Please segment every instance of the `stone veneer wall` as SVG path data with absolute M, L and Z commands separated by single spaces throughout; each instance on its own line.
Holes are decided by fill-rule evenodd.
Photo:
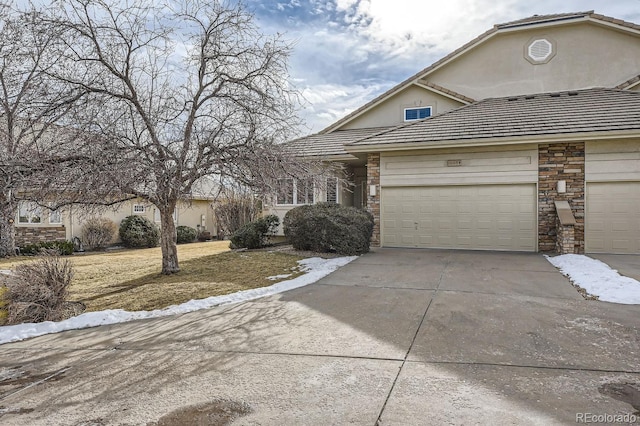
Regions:
M 367 186 L 366 190 L 367 196 L 367 210 L 374 216 L 374 225 L 373 234 L 371 240 L 371 245 L 375 247 L 380 247 L 380 153 L 369 153 L 367 157 Z M 376 196 L 371 196 L 370 191 L 371 184 L 376 186 Z
M 556 250 L 557 216 L 555 209 L 554 201 L 564 200 L 568 201 L 576 221 L 574 229 L 574 253 L 584 253 L 584 219 L 585 169 L 585 142 L 571 142 L 573 143 L 539 144 L 538 206 L 538 246 L 540 251 L 551 251 Z M 566 181 L 566 193 L 557 193 L 557 183 L 560 179 Z
M 574 225 L 562 225 L 558 219 L 556 230 L 556 252 L 561 255 L 566 254 L 574 254 L 576 249 L 575 238 L 575 229 Z
M 64 226 L 48 227 L 28 227 L 16 226 L 16 245 L 19 247 L 39 242 L 54 241 L 62 241 L 66 240 L 66 230 Z

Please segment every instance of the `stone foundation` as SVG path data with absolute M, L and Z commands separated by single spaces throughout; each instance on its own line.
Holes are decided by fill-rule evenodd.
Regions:
M 50 227 L 30 227 L 16 226 L 16 246 L 23 247 L 23 246 L 40 242 L 53 241 L 62 241 L 66 240 L 66 229 L 64 226 Z
M 573 143 L 539 144 L 538 204 L 538 247 L 540 251 L 556 251 L 556 240 L 565 238 L 558 234 L 558 227 L 554 201 L 569 201 L 576 223 L 574 227 L 574 246 L 573 253 L 584 253 L 584 205 L 585 183 L 585 145 L 583 141 Z M 566 181 L 566 193 L 557 193 L 557 183 L 562 180 Z M 568 239 L 563 245 L 570 244 Z
M 373 234 L 371 240 L 371 246 L 376 247 L 380 247 L 380 167 L 380 153 L 369 153 L 367 159 L 367 186 L 366 190 L 367 196 L 367 210 L 374 216 L 374 225 Z M 373 184 L 376 188 L 376 195 L 372 197 L 370 189 Z

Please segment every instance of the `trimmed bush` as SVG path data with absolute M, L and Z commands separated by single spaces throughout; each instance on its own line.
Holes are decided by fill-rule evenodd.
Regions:
M 197 230 L 193 228 L 186 226 L 179 226 L 176 228 L 177 236 L 177 244 L 191 243 L 196 239 L 197 235 Z
M 259 210 L 257 207 L 256 202 L 252 197 L 245 195 L 232 193 L 223 198 L 216 206 L 214 210 L 215 219 L 217 224 L 218 232 L 218 238 L 222 239 L 226 236 L 232 235 L 243 226 L 255 220 L 257 217 Z
M 24 255 L 38 255 L 45 251 L 55 251 L 61 255 L 69 255 L 73 254 L 74 248 L 73 242 L 64 240 L 66 241 L 52 241 L 42 242 L 26 245 L 20 248 L 20 253 Z
M 352 207 L 348 207 L 333 203 L 320 203 L 313 205 L 306 205 L 294 208 L 287 213 L 283 221 L 284 234 L 296 250 L 307 250 L 319 252 L 329 252 L 333 251 L 345 255 L 358 255 L 368 252 L 373 229 L 373 216 L 365 210 Z
M 117 225 L 114 222 L 107 218 L 101 217 L 91 217 L 84 224 L 81 231 L 81 240 L 84 247 L 89 250 L 99 250 L 106 247 L 113 242 L 115 236 L 118 229 Z
M 65 318 L 67 289 L 71 282 L 73 275 L 73 270 L 69 260 L 63 260 L 53 251 L 44 251 L 40 259 L 34 262 L 19 265 L 13 274 L 2 277 L 7 289 L 8 301 L 6 308 L 7 314 L 6 322 L 10 324 L 17 324 L 27 322 L 58 321 Z
M 246 224 L 236 231 L 230 238 L 230 248 L 235 249 L 242 248 L 255 249 L 267 246 L 270 242 L 270 238 L 274 233 L 279 224 L 279 218 L 275 215 L 268 215 Z
M 158 227 L 148 219 L 142 216 L 132 215 L 122 220 L 119 229 L 119 236 L 125 246 L 131 248 L 145 248 L 158 246 L 160 236 Z

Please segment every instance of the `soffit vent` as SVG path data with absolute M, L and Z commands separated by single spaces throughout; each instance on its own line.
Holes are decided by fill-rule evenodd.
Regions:
M 555 44 L 553 41 L 546 38 L 535 38 L 530 40 L 525 47 L 525 56 L 528 61 L 533 64 L 541 64 L 549 62 L 555 55 Z

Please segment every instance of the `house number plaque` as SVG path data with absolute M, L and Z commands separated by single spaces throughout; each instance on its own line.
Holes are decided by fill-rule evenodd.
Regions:
M 462 164 L 462 160 L 458 159 L 454 160 L 447 160 L 447 166 L 450 167 L 454 167 L 461 166 Z

